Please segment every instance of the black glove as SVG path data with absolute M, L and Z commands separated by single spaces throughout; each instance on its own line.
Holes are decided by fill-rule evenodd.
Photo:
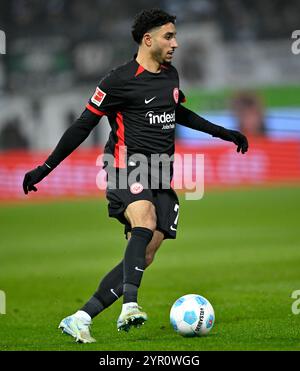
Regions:
M 38 183 L 51 172 L 51 170 L 48 166 L 44 164 L 45 165 L 39 166 L 33 170 L 26 173 L 23 182 L 23 189 L 25 194 L 26 194 L 31 191 L 37 192 L 37 188 L 34 185 Z
M 234 142 L 237 146 L 237 152 L 241 152 L 243 154 L 247 152 L 248 148 L 248 141 L 246 137 L 238 131 L 222 128 L 218 134 L 216 136 L 224 140 Z

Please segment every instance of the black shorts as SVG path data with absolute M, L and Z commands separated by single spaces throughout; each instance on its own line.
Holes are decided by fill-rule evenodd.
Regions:
M 136 189 L 111 189 L 107 188 L 106 193 L 106 197 L 109 202 L 108 207 L 109 216 L 116 218 L 126 226 L 124 232 L 127 237 L 127 232 L 131 232 L 131 227 L 124 215 L 124 212 L 130 203 L 140 200 L 147 200 L 153 203 L 155 207 L 157 219 L 157 229 L 163 233 L 165 239 L 175 239 L 177 230 L 179 207 L 179 203 L 178 198 L 175 192 L 172 188 L 168 189 L 156 189 L 158 190 L 144 189 L 140 190 L 137 183 Z

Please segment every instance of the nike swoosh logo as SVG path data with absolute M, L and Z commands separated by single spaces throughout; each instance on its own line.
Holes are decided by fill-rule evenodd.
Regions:
M 114 289 L 110 289 L 110 290 L 112 293 L 113 294 L 118 298 L 120 297 L 115 293 Z
M 177 231 L 177 229 L 172 226 L 169 228 L 173 231 Z
M 145 99 L 145 104 L 149 104 L 150 102 L 156 98 L 156 96 L 150 99 L 149 100 Z
M 141 272 L 145 271 L 141 269 L 136 266 L 135 269 L 135 270 L 139 271 L 143 271 Z

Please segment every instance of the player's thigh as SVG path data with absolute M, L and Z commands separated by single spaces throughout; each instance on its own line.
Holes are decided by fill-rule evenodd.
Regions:
M 125 217 L 130 222 L 131 228 L 138 227 L 143 227 L 148 228 L 154 231 L 156 227 L 156 214 L 155 207 L 153 203 L 147 200 L 139 200 L 129 204 L 126 209 L 124 213 Z
M 117 172 L 113 169 L 108 167 L 105 169 L 107 172 L 107 180 L 106 197 L 109 203 L 108 208 L 109 216 L 117 219 L 128 228 L 129 226 L 130 230 L 134 226 L 150 227 L 148 225 L 150 220 L 150 226 L 152 230 L 156 229 L 151 226 L 156 218 L 153 196 L 153 192 L 149 189 L 140 184 L 133 184 L 129 187 L 129 181 L 127 171 L 124 174 L 123 169 Z M 145 221 L 147 222 L 146 225 L 141 224 Z M 127 214 L 125 217 L 125 212 L 127 209 Z M 130 219 L 132 223 L 128 220 Z

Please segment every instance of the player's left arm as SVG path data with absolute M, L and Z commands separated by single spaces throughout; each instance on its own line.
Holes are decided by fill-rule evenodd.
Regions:
M 230 130 L 218 125 L 214 124 L 200 116 L 195 113 L 187 108 L 179 104 L 176 109 L 176 121 L 177 123 L 195 130 L 201 131 L 224 140 L 232 142 L 237 145 L 237 152 L 246 153 L 248 149 L 248 141 L 245 135 L 235 130 Z

